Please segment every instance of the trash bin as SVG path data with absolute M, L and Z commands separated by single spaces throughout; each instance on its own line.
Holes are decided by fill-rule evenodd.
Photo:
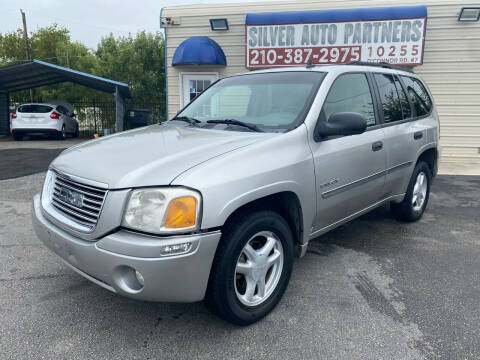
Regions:
M 127 110 L 129 128 L 131 129 L 146 126 L 151 124 L 151 111 L 148 109 L 130 109 L 128 112 Z

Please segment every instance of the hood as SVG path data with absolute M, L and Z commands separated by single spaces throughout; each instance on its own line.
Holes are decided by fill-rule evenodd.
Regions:
M 276 134 L 266 133 L 240 132 L 204 129 L 181 125 L 166 124 L 154 125 L 117 134 L 86 142 L 66 150 L 52 162 L 52 166 L 61 172 L 108 184 L 110 188 L 114 189 L 145 186 L 168 185 L 181 173 L 195 166 L 212 158 L 234 150 L 271 137 Z

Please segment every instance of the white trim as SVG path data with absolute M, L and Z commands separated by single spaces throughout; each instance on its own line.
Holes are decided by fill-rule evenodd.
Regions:
M 216 77 L 215 82 L 219 77 L 219 73 L 217 72 L 180 72 L 179 75 L 179 91 L 180 105 L 180 109 L 183 109 L 184 105 L 183 81 L 183 76 L 186 75 L 212 75 Z

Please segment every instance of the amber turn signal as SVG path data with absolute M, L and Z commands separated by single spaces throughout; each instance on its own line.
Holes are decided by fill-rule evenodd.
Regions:
M 174 228 L 174 229 L 195 227 L 196 217 L 197 200 L 191 196 L 175 198 L 171 201 L 168 207 L 165 223 L 165 228 Z

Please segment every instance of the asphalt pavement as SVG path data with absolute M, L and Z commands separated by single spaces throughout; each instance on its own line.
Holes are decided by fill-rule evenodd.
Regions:
M 22 141 L 14 141 L 9 137 L 0 137 L 0 180 L 15 178 L 33 174 L 44 171 L 53 159 L 59 155 L 65 148 L 72 146 L 86 140 L 87 139 L 78 138 L 63 140 L 53 140 L 46 137 L 37 136 L 33 138 L 29 137 Z
M 296 261 L 290 284 L 284 297 L 275 310 L 263 320 L 249 327 L 233 326 L 210 314 L 202 303 L 178 304 L 141 302 L 121 297 L 91 283 L 69 269 L 42 245 L 34 235 L 31 224 L 31 198 L 42 186 L 44 172 L 11 179 L 1 164 L 4 177 L 0 182 L 0 359 L 260 359 L 480 359 L 480 193 L 480 177 L 439 176 L 433 187 L 427 211 L 421 221 L 411 224 L 400 223 L 391 217 L 387 207 L 380 208 L 313 241 L 305 257 Z

